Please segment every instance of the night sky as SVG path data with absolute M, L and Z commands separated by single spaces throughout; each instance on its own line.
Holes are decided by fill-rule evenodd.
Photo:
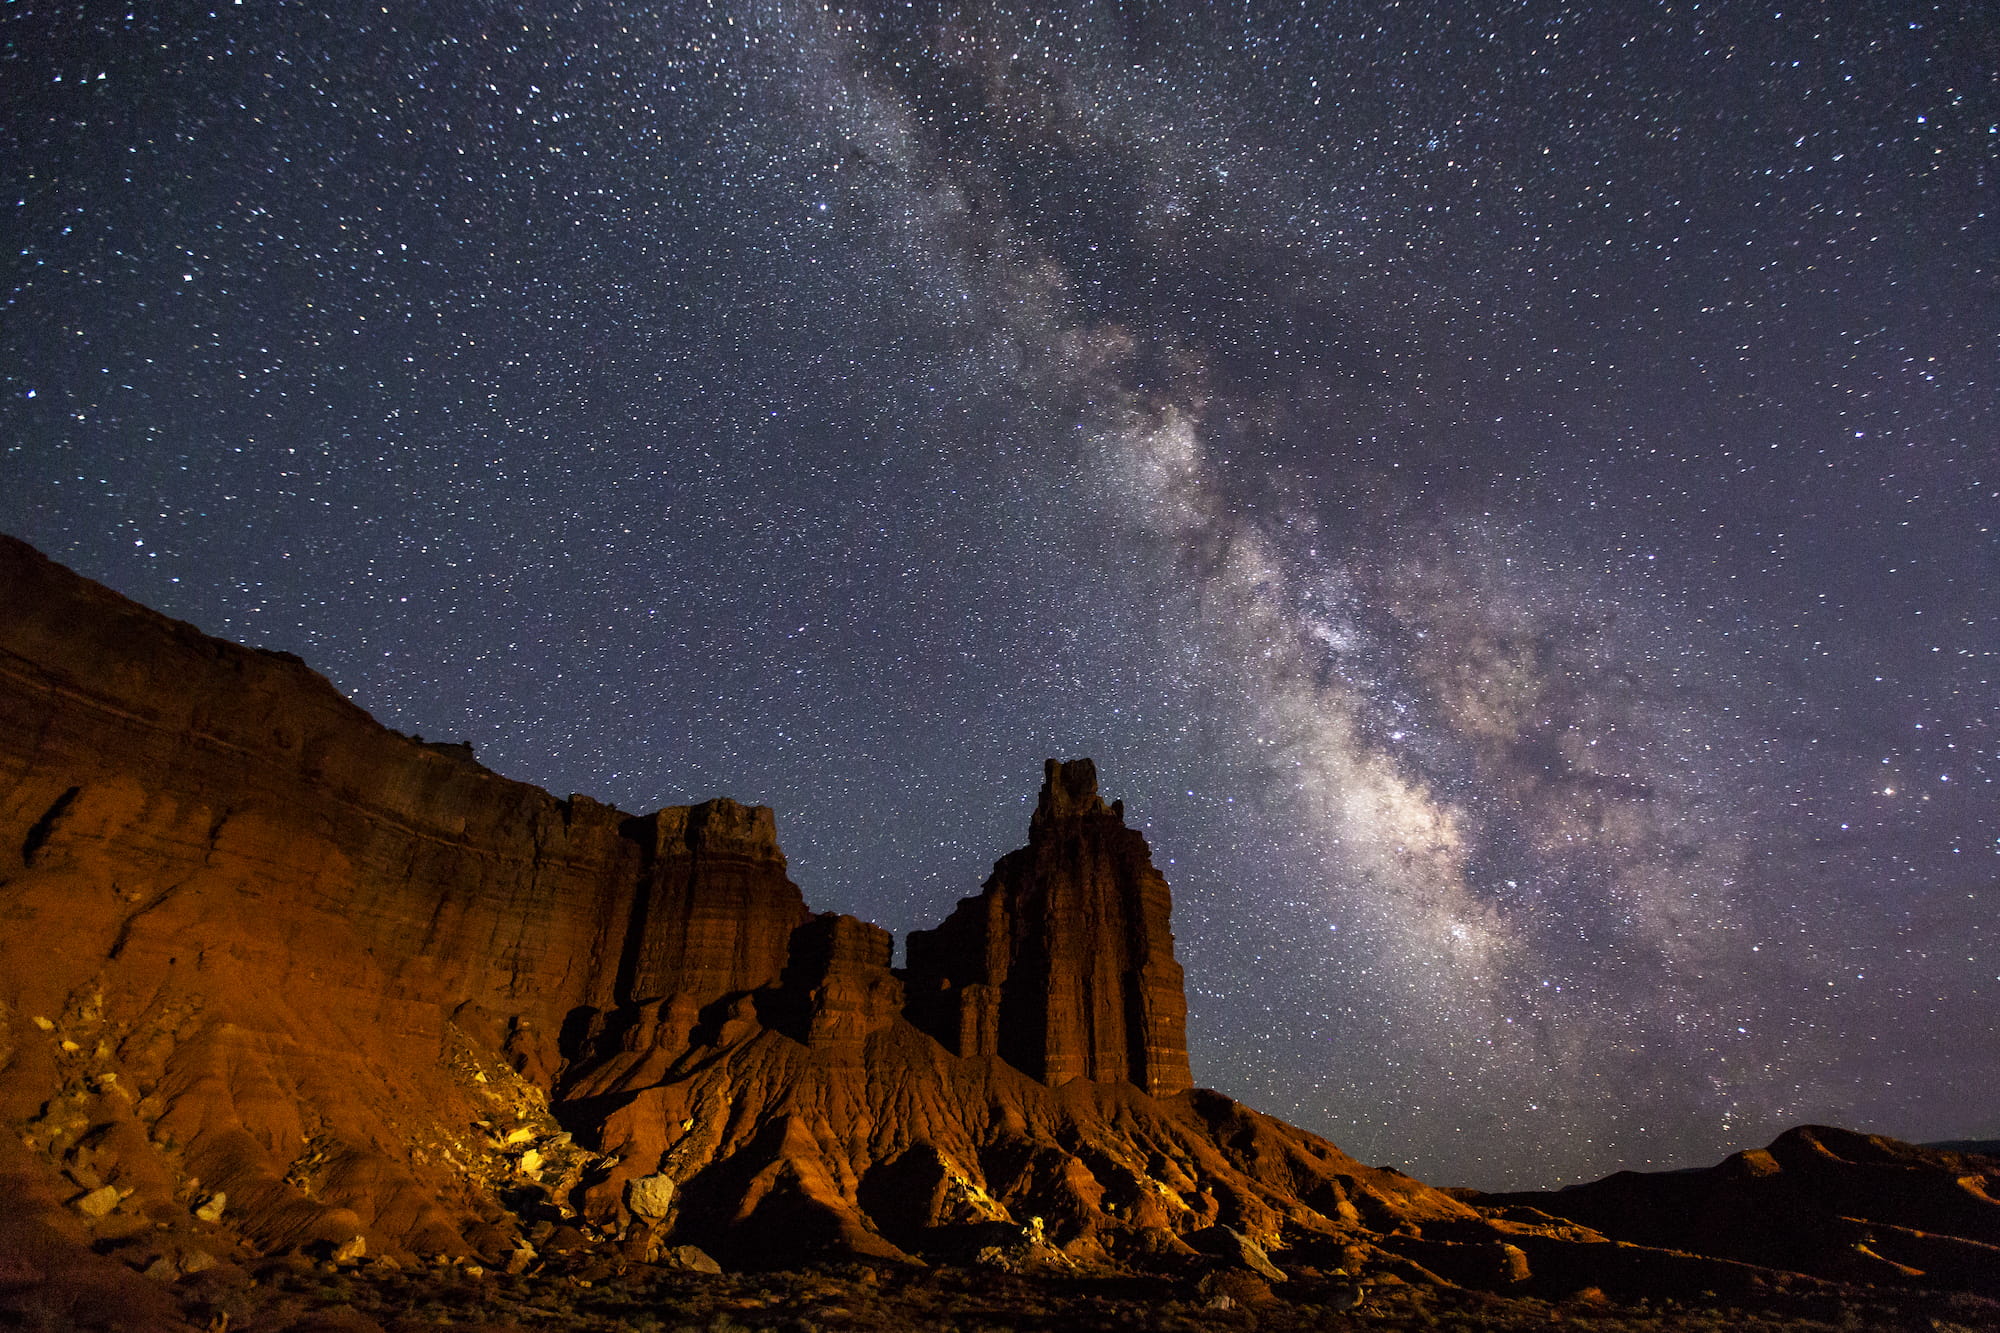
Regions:
M 17 0 L 0 10 L 0 525 L 91 577 L 220 636 L 298 653 L 391 727 L 473 745 L 498 773 L 640 810 L 724 794 L 769 805 L 807 900 L 904 930 L 937 922 L 1025 832 L 1044 757 L 1092 755 L 1174 886 L 1196 1079 L 1436 1183 L 1545 1184 L 1710 1159 L 1810 1120 L 1928 1139 L 2000 1135 L 2000 545 L 2000 23 L 1986 4 L 1375 3 L 827 8 L 806 4 L 63 5 Z

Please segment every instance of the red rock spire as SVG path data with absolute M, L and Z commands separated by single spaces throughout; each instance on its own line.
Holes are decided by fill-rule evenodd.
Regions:
M 912 1013 L 941 1042 L 961 1055 L 995 1055 L 1053 1086 L 1075 1079 L 1132 1082 L 1156 1096 L 1173 1095 L 1191 1086 L 1185 1038 L 1185 1000 L 1169 927 L 1170 893 L 1141 834 L 1124 826 L 1121 805 L 1107 806 L 1099 794 L 1092 760 L 1050 761 L 1026 847 L 1000 859 L 979 897 L 964 900 L 939 929 L 911 934 L 909 948 Z

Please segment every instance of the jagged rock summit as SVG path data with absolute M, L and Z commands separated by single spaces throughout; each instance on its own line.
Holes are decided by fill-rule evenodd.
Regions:
M 1064 762 L 1049 759 L 1027 846 L 1001 859 L 979 897 L 965 900 L 939 928 L 911 935 L 908 948 L 919 1023 L 949 1049 L 962 1056 L 996 1056 L 1053 1086 L 1078 1078 L 1130 1082 L 1159 1097 L 1190 1089 L 1181 968 L 1173 956 L 1168 885 L 1153 866 L 1143 835 L 1124 826 L 1122 803 L 1108 807 L 1098 793 L 1095 764 L 1087 759 Z

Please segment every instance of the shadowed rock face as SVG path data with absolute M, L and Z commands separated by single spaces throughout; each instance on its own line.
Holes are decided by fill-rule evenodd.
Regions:
M 1108 807 L 1098 793 L 1095 765 L 1086 760 L 1048 762 L 1028 846 L 998 861 L 981 895 L 963 901 L 941 927 L 909 937 L 909 978 L 922 1026 L 961 1056 L 994 1055 L 1053 1086 L 1077 1079 L 1131 1082 L 1160 1097 L 1190 1088 L 1181 966 L 1173 958 L 1168 885 L 1153 866 L 1143 836 L 1124 826 L 1122 805 Z

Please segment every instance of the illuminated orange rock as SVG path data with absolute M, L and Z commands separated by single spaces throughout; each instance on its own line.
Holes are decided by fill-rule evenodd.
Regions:
M 792 933 L 811 917 L 799 889 L 788 880 L 771 810 L 720 799 L 693 807 L 670 807 L 626 825 L 641 846 L 641 870 L 625 935 L 619 987 L 623 999 L 645 999 L 681 993 L 700 1007 L 729 994 L 775 984 L 788 963 Z
M 520 1183 L 520 1156 L 494 1152 L 480 1123 L 530 1110 L 548 1135 L 547 1098 L 570 1042 L 639 994 L 699 1005 L 778 980 L 807 911 L 777 849 L 770 812 L 721 801 L 634 818 L 582 796 L 561 800 L 483 769 L 464 746 L 428 745 L 382 728 L 296 659 L 215 640 L 75 576 L 12 539 L 0 539 L 0 836 L 15 862 L 0 873 L 0 1016 L 10 1057 L 0 1069 L 0 1112 L 58 1162 L 82 1152 L 104 1159 L 93 1171 L 136 1188 L 125 1214 L 179 1219 L 176 1187 L 190 1177 L 230 1198 L 226 1224 L 264 1247 L 368 1237 L 374 1252 L 488 1249 L 502 1210 L 462 1204 L 467 1187 Z
M 908 972 L 920 1022 L 950 1049 L 962 1055 L 995 1055 L 1053 1086 L 1075 1079 L 1131 1082 L 1157 1096 L 1172 1095 L 1190 1088 L 1182 970 L 1173 955 L 1168 884 L 1153 866 L 1143 835 L 1124 826 L 1122 805 L 1107 806 L 1098 792 L 1095 765 L 1086 759 L 1048 764 L 1027 847 L 1000 859 L 980 896 L 963 901 L 941 927 L 910 936 Z
M 381 727 L 296 659 L 226 643 L 152 613 L 0 537 L 0 1186 L 0 1254 L 7 1283 L 87 1281 L 98 1298 L 152 1319 L 135 1271 L 174 1276 L 296 1247 L 328 1259 L 470 1254 L 508 1270 L 594 1248 L 621 1261 L 777 1265 L 821 1255 L 978 1259 L 1025 1267 L 1104 1263 L 1197 1268 L 1268 1253 L 1270 1263 L 1519 1287 L 1530 1283 L 1746 1285 L 1745 1266 L 1623 1245 L 1522 1207 L 1479 1209 L 1209 1091 L 1190 1089 L 1180 966 L 1174 961 L 1168 886 L 1085 760 L 1050 763 L 1025 847 L 1000 859 L 982 891 L 910 942 L 909 967 L 894 971 L 889 933 L 848 916 L 811 913 L 788 874 L 771 812 L 721 799 L 634 817 L 579 795 L 563 800 L 485 770 L 466 746 L 428 744 Z M 1959 1242 L 1911 1240 L 1942 1199 L 1984 1225 L 1992 1193 L 1955 1181 L 1873 1227 L 1884 1274 L 1986 1257 L 1992 1236 L 1959 1219 Z M 1872 1160 L 1832 1178 L 1884 1189 L 1905 1177 Z M 1823 1165 L 1803 1142 L 1776 1167 L 1806 1180 Z

